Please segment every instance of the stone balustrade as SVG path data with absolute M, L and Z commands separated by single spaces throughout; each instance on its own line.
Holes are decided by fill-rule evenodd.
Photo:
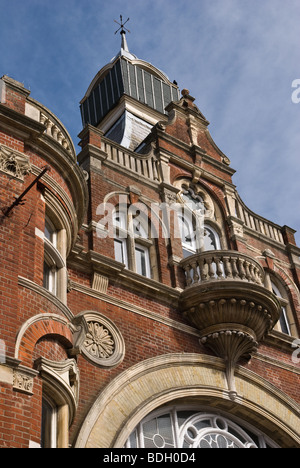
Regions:
M 72 153 L 72 146 L 70 140 L 70 139 L 55 121 L 48 116 L 41 112 L 40 115 L 40 123 L 46 125 L 46 133 L 50 136 L 66 149 L 69 153 Z
M 261 235 L 265 236 L 273 241 L 275 241 L 281 244 L 284 244 L 284 241 L 282 233 L 282 227 L 254 213 L 250 210 L 246 206 L 242 201 L 239 196 L 237 196 L 236 205 L 236 214 L 239 219 L 243 222 L 245 227 L 254 231 Z
M 101 149 L 108 154 L 108 160 L 118 164 L 120 166 L 124 167 L 127 171 L 131 171 L 139 176 L 143 176 L 147 179 L 154 181 L 160 181 L 158 162 L 156 157 L 151 150 L 149 154 L 141 154 L 128 150 L 124 150 L 124 148 L 117 144 L 103 138 L 102 137 L 101 145 L 102 143 Z
M 215 250 L 195 254 L 182 260 L 180 264 L 185 273 L 187 287 L 208 281 L 229 280 L 237 280 L 263 285 L 264 271 L 260 264 L 254 259 L 251 257 L 236 251 Z
M 52 138 L 64 148 L 69 154 L 74 161 L 76 160 L 76 152 L 71 138 L 66 129 L 60 121 L 51 111 L 41 104 L 35 100 L 29 97 L 26 103 L 25 111 L 25 115 L 43 124 L 46 128 L 44 133 Z

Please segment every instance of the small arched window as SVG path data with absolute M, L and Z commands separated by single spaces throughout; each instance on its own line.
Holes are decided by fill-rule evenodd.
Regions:
M 218 250 L 221 248 L 220 245 L 220 239 L 218 233 L 210 226 L 205 224 L 204 227 L 203 243 L 204 251 L 214 250 Z
M 198 210 L 194 209 L 192 212 L 186 205 L 178 210 L 177 217 L 179 226 L 179 230 L 181 234 L 183 253 L 184 258 L 185 258 L 198 252 L 213 250 L 217 250 L 221 248 L 220 243 L 220 238 L 217 232 L 204 218 L 202 208 Z M 194 207 L 198 205 L 193 204 Z
M 272 282 L 271 284 L 273 293 L 277 296 L 281 304 L 281 314 L 278 322 L 277 327 L 281 332 L 286 334 L 291 335 L 291 331 L 290 324 L 288 318 L 288 301 L 283 296 L 278 287 Z

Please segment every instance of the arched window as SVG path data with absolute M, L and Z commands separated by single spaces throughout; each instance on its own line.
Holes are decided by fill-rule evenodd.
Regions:
M 204 224 L 204 232 L 203 241 L 204 251 L 213 250 L 217 250 L 221 248 L 220 245 L 220 239 L 218 234 L 215 229 L 214 229 L 210 226 L 206 224 Z
M 291 331 L 289 322 L 288 317 L 287 309 L 288 307 L 288 301 L 283 296 L 278 287 L 272 282 L 271 284 L 273 293 L 277 296 L 281 304 L 281 314 L 278 322 L 277 327 L 281 332 L 286 334 L 291 335 Z
M 178 211 L 177 216 L 182 241 L 183 255 L 185 258 L 198 252 L 220 249 L 220 237 L 216 231 L 208 222 L 205 218 L 206 211 L 203 199 L 199 195 L 195 195 L 193 191 L 190 189 L 183 192 L 181 196 L 184 202 Z
M 216 201 L 208 192 L 206 188 L 199 184 L 195 184 L 189 179 L 183 178 L 175 181 L 174 185 L 178 190 L 177 201 L 177 215 L 179 231 L 181 235 L 183 256 L 185 258 L 194 254 L 213 250 L 226 249 L 227 246 L 224 234 L 223 225 L 224 221 L 222 211 Z
M 152 276 L 150 257 L 150 249 L 153 248 L 153 243 L 148 234 L 148 221 L 146 217 L 140 214 L 136 217 L 129 211 L 116 210 L 113 215 L 114 233 L 114 241 L 115 259 L 125 265 L 125 267 L 145 277 L 151 278 Z
M 213 411 L 197 411 L 197 409 L 189 407 L 173 407 L 166 409 L 161 409 L 154 412 L 140 422 L 130 436 L 125 444 L 126 448 L 151 448 L 155 449 L 190 448 L 273 448 L 277 447 L 275 443 L 259 431 L 245 422 L 222 413 L 218 413 Z
M 51 361 L 43 357 L 39 357 L 35 362 L 35 367 L 39 372 L 43 383 L 42 400 L 41 440 L 41 448 L 68 448 L 69 440 L 69 428 L 74 418 L 78 404 L 79 390 L 79 372 L 75 359 L 67 359 L 63 361 Z

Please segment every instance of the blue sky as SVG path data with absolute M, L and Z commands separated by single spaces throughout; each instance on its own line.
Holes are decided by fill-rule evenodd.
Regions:
M 129 16 L 127 40 L 131 52 L 161 69 L 173 80 L 177 81 L 180 89 L 187 88 L 196 99 L 195 103 L 210 122 L 209 130 L 218 147 L 230 158 L 232 167 L 237 171 L 233 179 L 244 202 L 251 210 L 281 225 L 287 225 L 297 230 L 296 240 L 300 246 L 300 105 L 292 102 L 292 82 L 300 77 L 300 47 L 299 42 L 300 0 L 187 0 L 51 0 L 0 0 L 1 23 L 0 34 L 0 77 L 5 74 L 23 83 L 31 92 L 31 96 L 53 111 L 67 128 L 79 153 L 77 136 L 81 129 L 79 103 L 95 74 L 120 50 L 120 35 L 115 33 L 120 15 L 126 20 Z

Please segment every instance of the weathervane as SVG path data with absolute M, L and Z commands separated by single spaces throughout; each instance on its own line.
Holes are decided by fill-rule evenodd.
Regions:
M 124 28 L 125 24 L 129 21 L 129 18 L 123 23 L 122 15 L 120 15 L 120 24 L 118 21 L 114 20 L 114 21 L 120 26 L 117 31 L 115 31 L 115 35 L 121 28 L 121 30 L 120 34 L 125 33 L 125 30 L 130 33 L 130 31 L 126 28 Z

